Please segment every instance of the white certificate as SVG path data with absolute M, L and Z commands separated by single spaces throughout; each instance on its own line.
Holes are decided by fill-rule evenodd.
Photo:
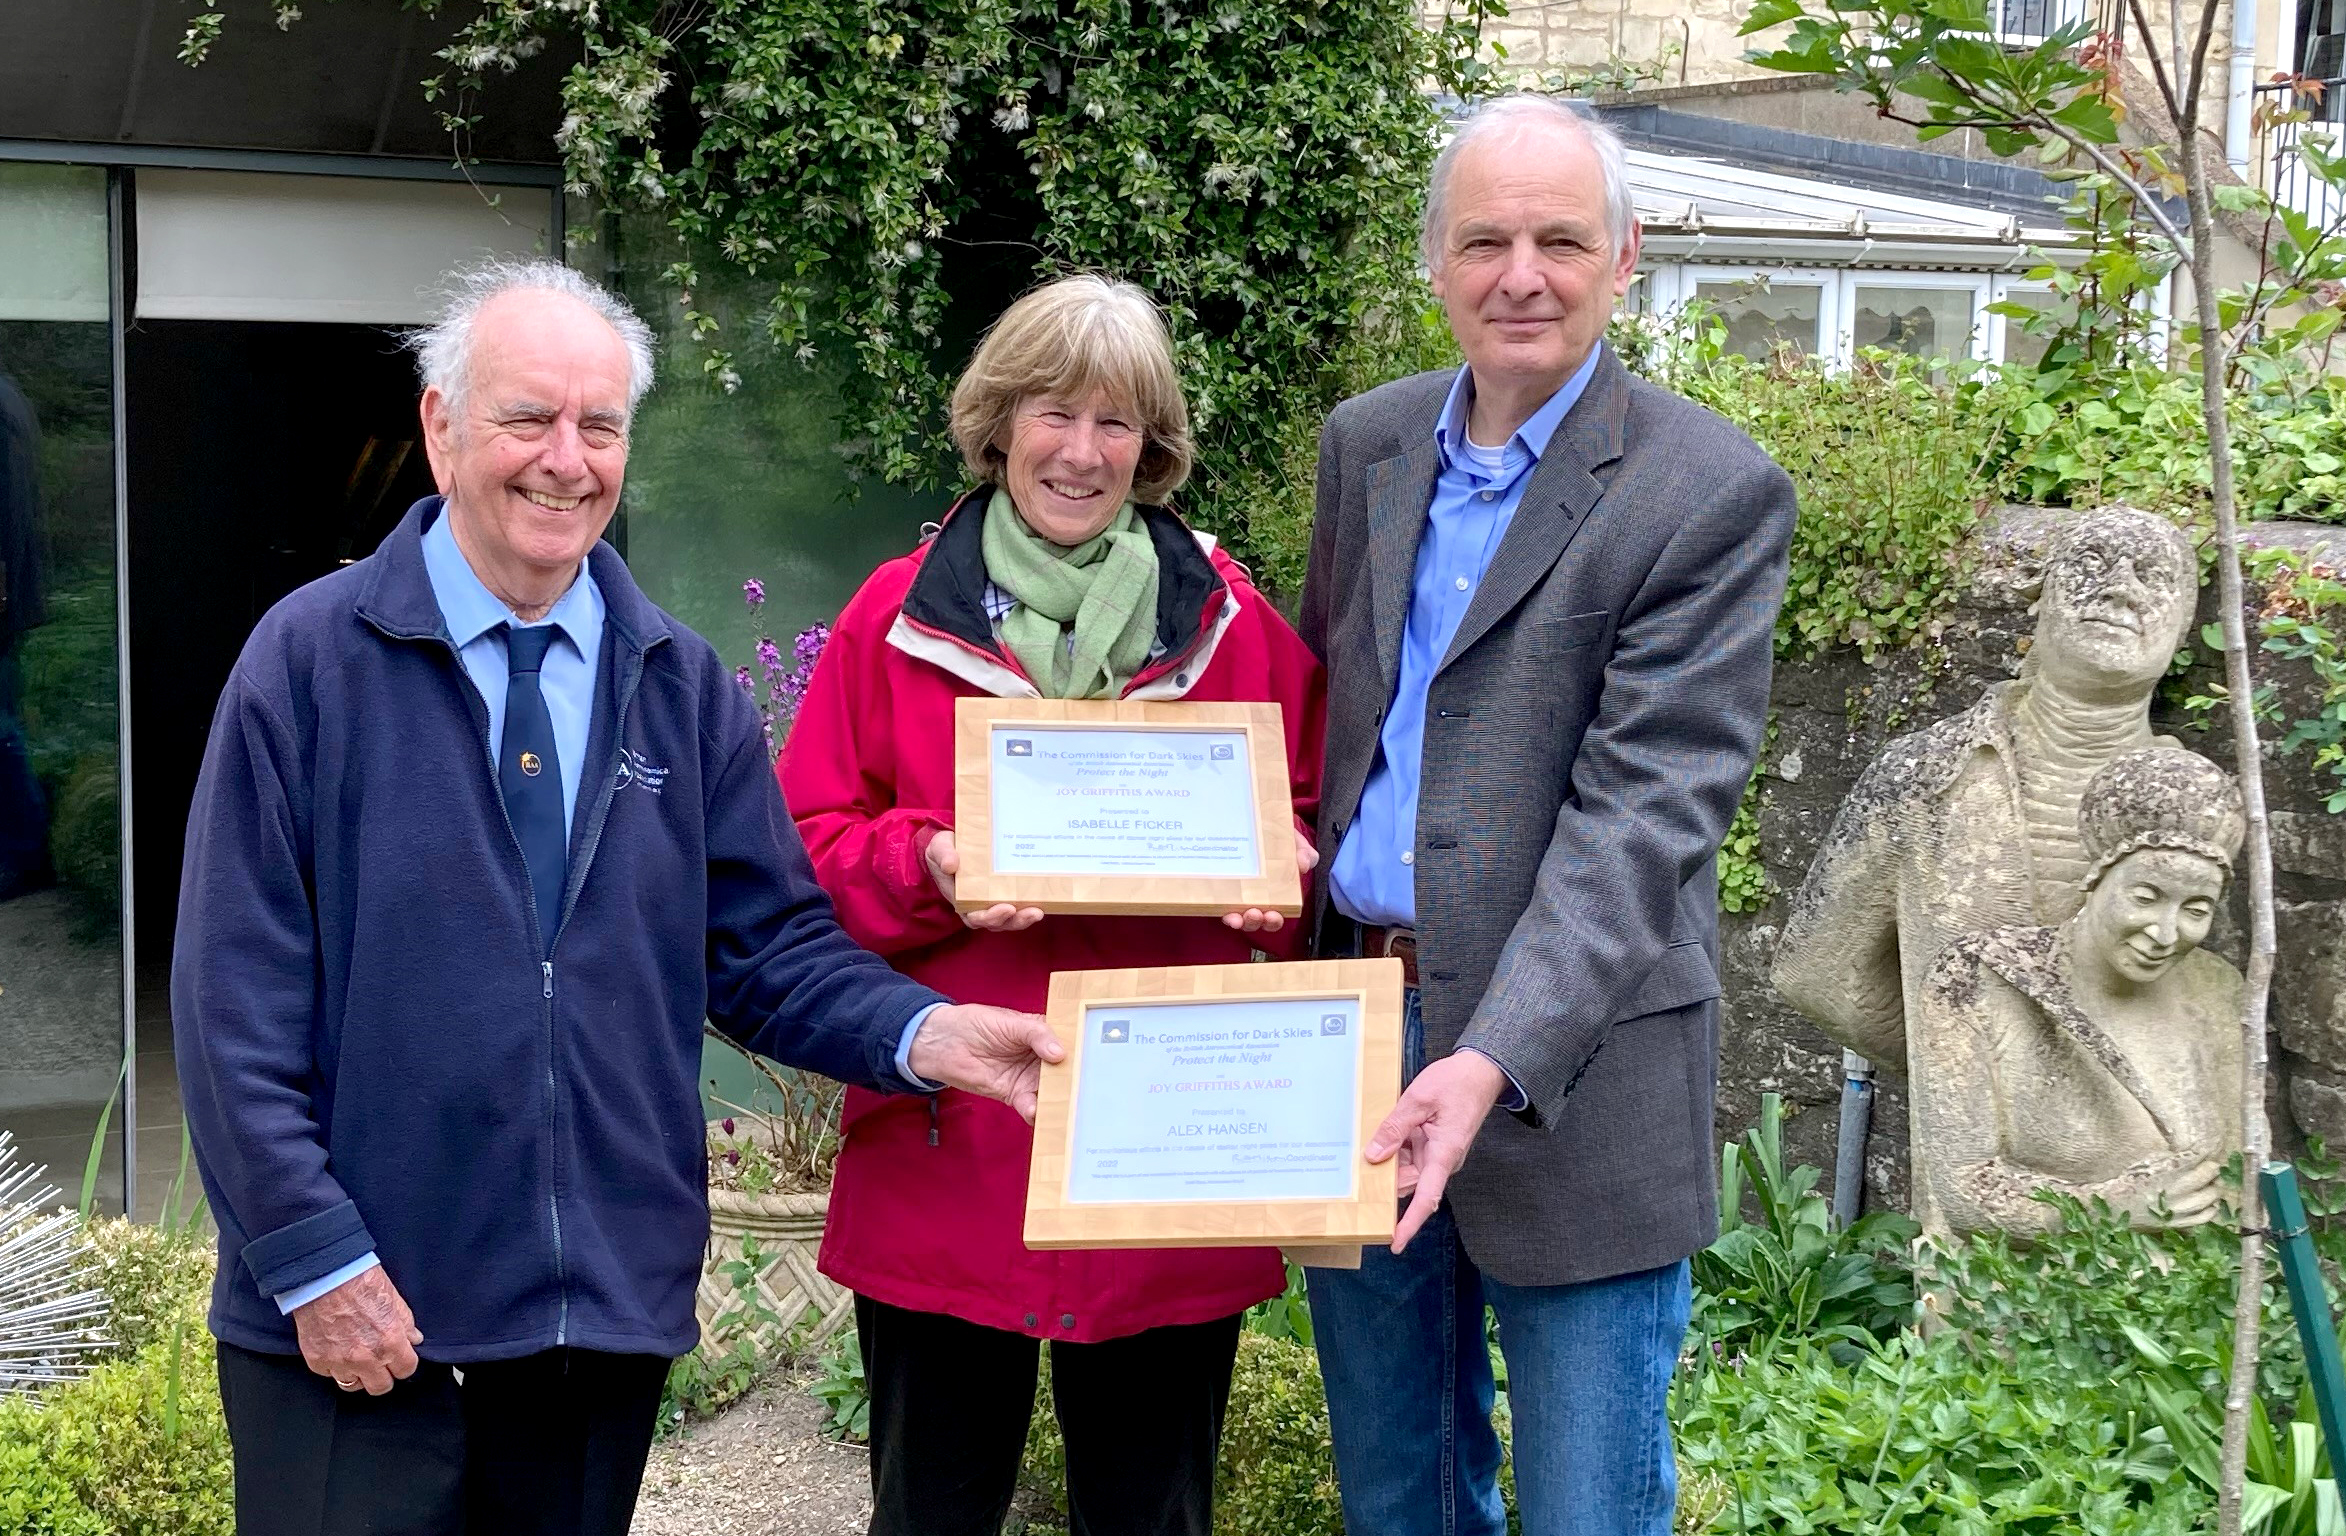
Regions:
M 1083 1045 L 1075 1094 L 1065 1197 L 1067 1205 L 1353 1198 L 1359 1159 L 1362 1005 L 1358 994 L 1320 998 L 1292 996 L 1209 1002 L 1088 1001 L 1082 1011 Z
M 1262 873 L 1249 738 L 1245 730 L 1088 729 L 1010 722 L 991 725 L 988 741 L 991 793 L 992 872 L 998 875 L 1134 875 L 1249 879 Z

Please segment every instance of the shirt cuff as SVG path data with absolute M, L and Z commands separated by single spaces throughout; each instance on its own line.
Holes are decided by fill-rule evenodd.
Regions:
M 1520 1113 L 1530 1107 L 1530 1101 L 1528 1095 L 1521 1085 L 1506 1068 L 1488 1053 L 1470 1046 L 1459 1048 L 1484 1057 L 1498 1067 L 1506 1081 L 1507 1087 L 1494 1107 L 1510 1113 Z
M 898 1076 L 924 1093 L 941 1092 L 945 1085 L 926 1081 L 913 1073 L 910 1064 L 911 1052 L 917 1032 L 932 1013 L 946 1004 L 936 1003 L 924 1007 L 914 1014 L 904 1028 L 895 1052 L 894 1063 Z
M 369 1252 L 312 1282 L 275 1296 L 281 1314 L 289 1314 L 381 1264 L 376 1252 Z

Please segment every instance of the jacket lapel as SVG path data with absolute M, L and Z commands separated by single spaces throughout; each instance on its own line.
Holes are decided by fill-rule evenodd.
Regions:
M 1607 347 L 1580 400 L 1569 411 L 1533 472 L 1523 497 L 1437 671 L 1447 667 L 1508 615 L 1557 562 L 1605 490 L 1595 471 L 1619 458 L 1629 390 L 1626 371 Z
M 1415 564 L 1441 456 L 1429 422 L 1417 445 L 1405 453 L 1373 464 L 1368 470 L 1369 536 L 1374 632 L 1385 696 L 1389 698 L 1397 680 L 1399 659 L 1413 585 Z

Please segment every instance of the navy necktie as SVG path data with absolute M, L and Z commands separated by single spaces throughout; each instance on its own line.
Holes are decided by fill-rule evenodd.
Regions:
M 534 894 L 543 952 L 549 955 L 559 921 L 566 871 L 566 832 L 561 773 L 552 724 L 541 687 L 540 668 L 557 629 L 551 625 L 529 628 L 505 625 L 510 677 L 498 760 L 500 789 L 511 822 L 525 858 Z

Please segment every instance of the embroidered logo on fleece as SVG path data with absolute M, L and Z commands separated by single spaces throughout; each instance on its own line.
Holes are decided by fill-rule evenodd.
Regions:
M 669 767 L 652 765 L 639 752 L 622 747 L 616 775 L 616 788 L 624 789 L 632 784 L 655 795 L 659 795 L 670 771 Z

